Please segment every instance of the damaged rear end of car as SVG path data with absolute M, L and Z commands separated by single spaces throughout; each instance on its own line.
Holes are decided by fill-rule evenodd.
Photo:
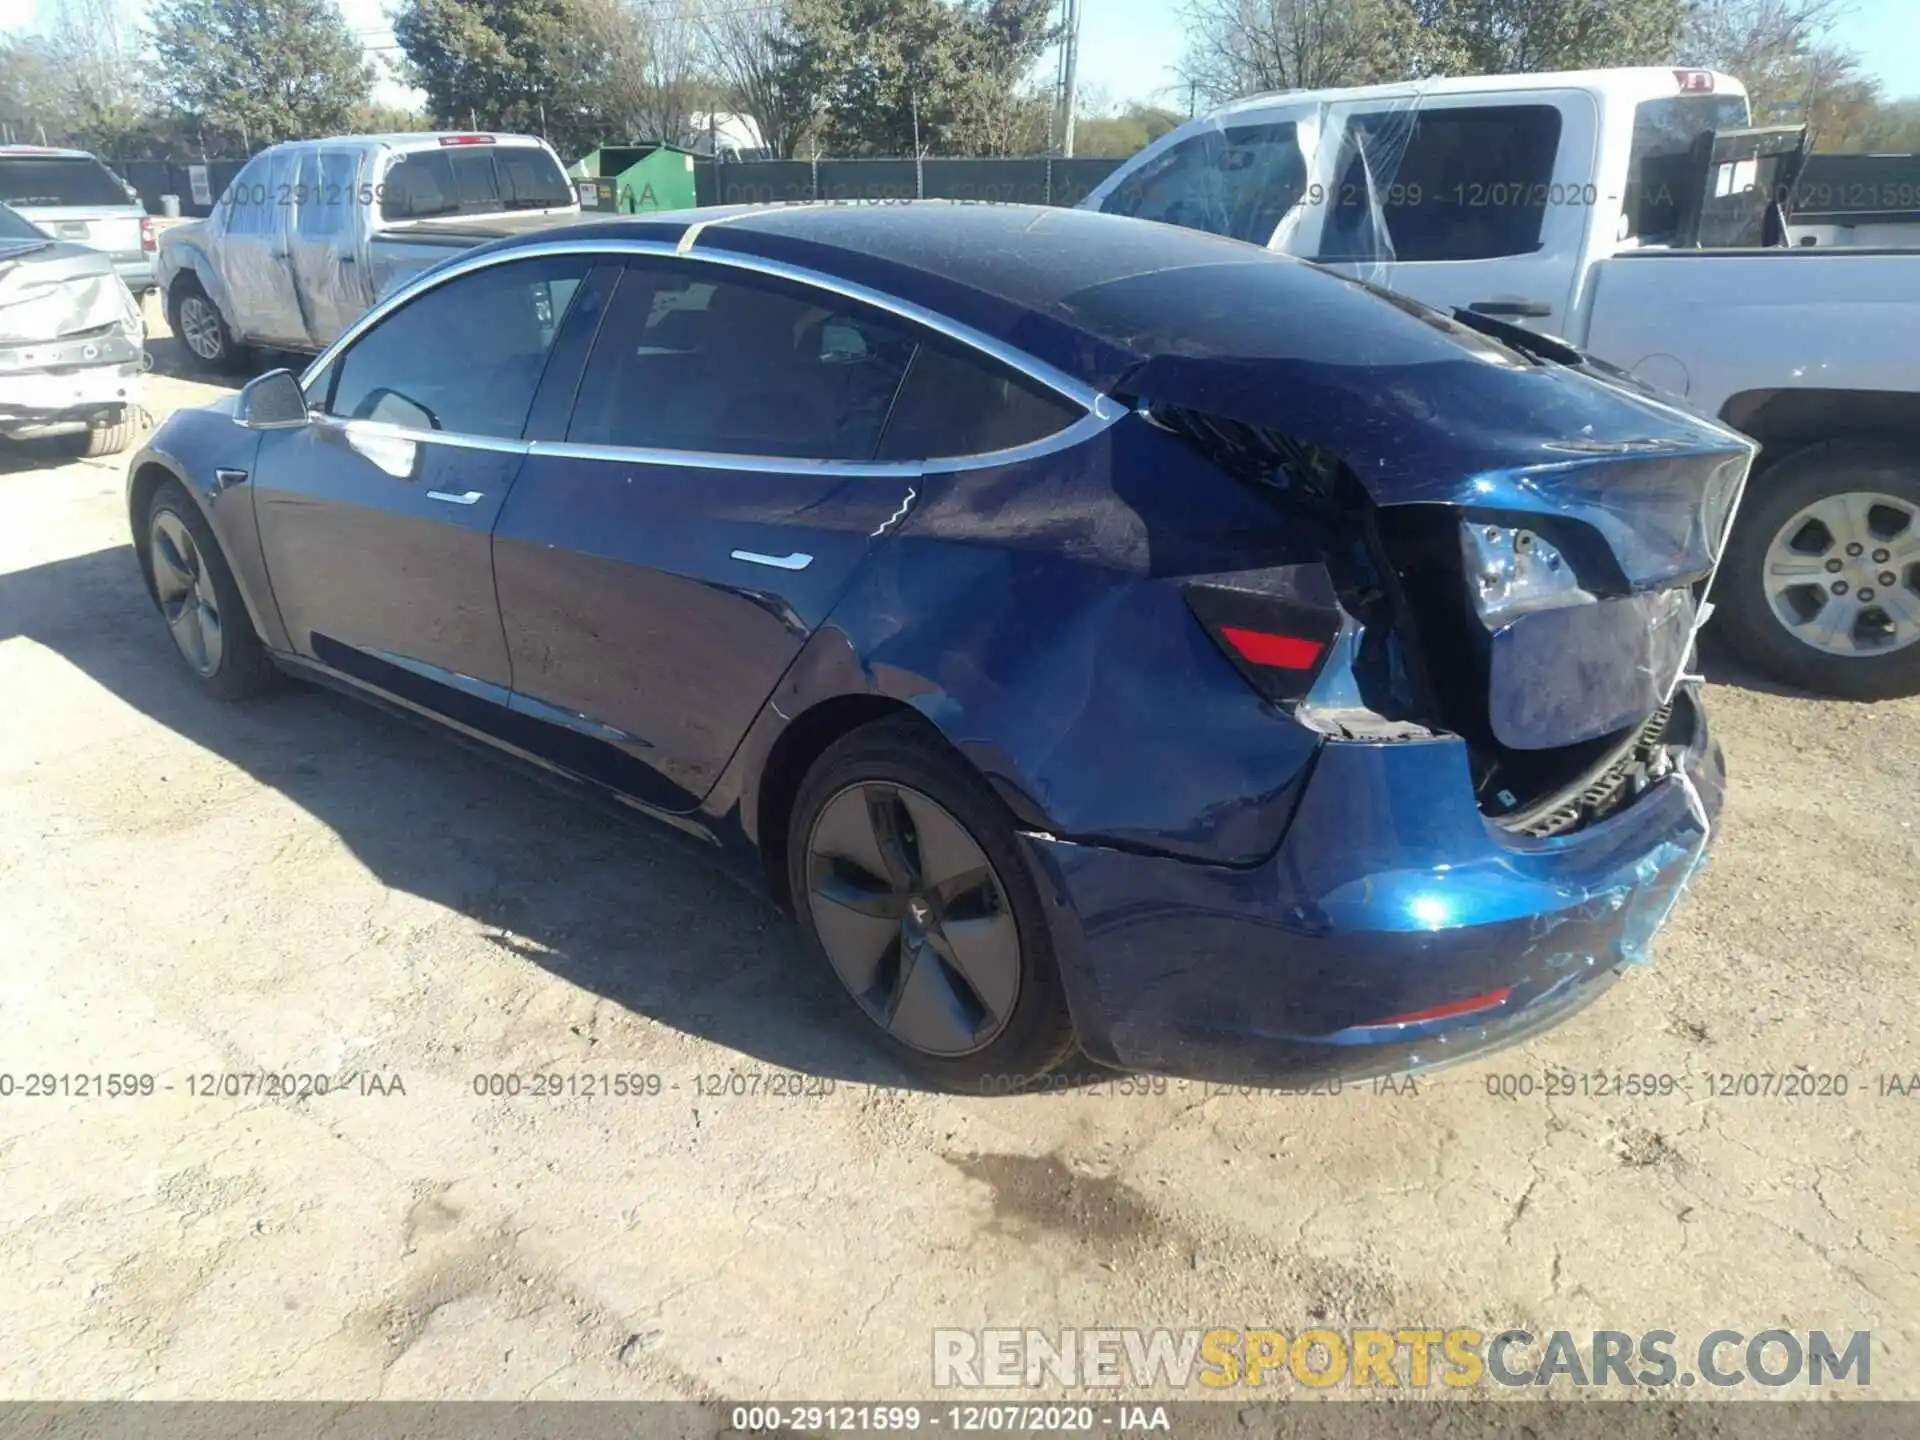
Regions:
M 1072 894 L 1082 927 L 1069 943 L 1098 953 L 1111 1058 L 1140 1067 L 1263 1082 L 1352 1078 L 1445 1064 L 1539 1031 L 1589 1002 L 1627 965 L 1640 963 L 1708 849 L 1724 775 L 1689 664 L 1716 568 L 1755 450 L 1745 437 L 1657 398 L 1550 339 L 1496 333 L 1303 265 L 1262 262 L 1135 276 L 1071 297 L 1075 316 L 1142 357 L 1111 386 L 1139 422 L 1174 436 L 1218 474 L 1267 498 L 1276 527 L 1314 536 L 1315 561 L 1180 577 L 1191 616 L 1274 714 L 1321 737 L 1279 850 L 1255 869 L 1184 876 L 1182 925 L 1129 903 L 1154 883 L 1141 861 L 1041 845 L 1040 863 Z

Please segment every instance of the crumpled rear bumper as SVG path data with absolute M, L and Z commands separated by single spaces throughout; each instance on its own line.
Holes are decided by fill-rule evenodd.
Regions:
M 1552 1025 L 1594 999 L 1627 964 L 1647 963 L 1652 939 L 1705 857 L 1722 796 L 1725 768 L 1696 695 L 1684 687 L 1676 697 L 1675 770 L 1609 818 L 1566 835 L 1534 840 L 1488 822 L 1474 803 L 1464 746 L 1452 741 L 1326 743 L 1277 854 L 1255 868 L 1233 869 L 1027 835 L 1081 1041 L 1093 1059 L 1130 1068 L 1229 1082 L 1301 1084 L 1430 1068 L 1496 1049 Z

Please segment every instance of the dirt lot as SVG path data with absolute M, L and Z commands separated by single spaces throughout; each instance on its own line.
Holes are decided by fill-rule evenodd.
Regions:
M 16 1087 L 0 1104 L 0 1392 L 11 1397 L 927 1397 L 936 1327 L 1455 1326 L 1678 1331 L 1684 1345 L 1714 1328 L 1873 1331 L 1872 1395 L 1919 1398 L 1920 1099 L 1882 1093 L 1882 1077 L 1919 1071 L 1920 701 L 1864 706 L 1771 694 L 1719 668 L 1709 701 L 1733 774 L 1719 850 L 1647 969 L 1550 1037 L 1395 1095 L 1284 1096 L 1105 1090 L 969 1101 L 914 1091 L 879 1063 L 779 916 L 674 840 L 590 809 L 380 714 L 305 688 L 238 710 L 201 699 L 139 588 L 121 506 L 123 460 L 61 464 L 15 449 L 0 464 L 0 1067 Z M 660 1076 L 653 1097 L 481 1098 L 474 1077 L 539 1071 Z M 1489 1095 L 1560 1069 L 1675 1076 L 1667 1097 Z M 341 1077 L 342 1091 L 294 1100 L 195 1096 L 207 1076 L 264 1070 Z M 1709 1098 L 1709 1077 L 1801 1069 L 1848 1078 L 1845 1096 Z M 150 1097 L 26 1098 L 27 1075 L 152 1074 Z M 785 1071 L 822 1079 L 799 1097 L 723 1093 Z M 162 374 L 149 393 L 161 413 L 219 392 Z

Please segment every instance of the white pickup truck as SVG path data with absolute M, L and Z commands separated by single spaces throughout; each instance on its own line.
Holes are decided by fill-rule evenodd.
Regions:
M 1807 689 L 1862 699 L 1920 693 L 1920 249 L 1791 248 L 1780 197 L 1790 195 L 1802 140 L 1797 131 L 1750 130 L 1746 95 L 1737 81 L 1705 70 L 1638 69 L 1468 78 L 1251 97 L 1171 132 L 1117 170 L 1083 202 L 1087 207 L 1202 228 L 1298 255 L 1528 341 L 1520 326 L 1564 341 L 1744 430 L 1763 444 L 1715 585 L 1716 628 L 1758 671 Z
M 242 369 L 249 345 L 317 352 L 401 281 L 454 252 L 515 231 L 570 222 L 579 216 L 578 198 L 554 151 L 535 136 L 482 133 L 421 133 L 338 137 L 282 143 L 256 155 L 233 180 L 207 219 L 173 227 L 161 234 L 155 273 L 174 332 L 198 361 L 216 369 Z

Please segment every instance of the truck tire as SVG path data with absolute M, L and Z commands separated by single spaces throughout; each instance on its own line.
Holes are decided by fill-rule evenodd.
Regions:
M 193 362 L 217 372 L 231 373 L 245 368 L 250 358 L 246 347 L 239 343 L 216 305 L 196 278 L 186 274 L 175 281 L 169 295 L 168 318 L 174 334 Z
M 1714 591 L 1716 628 L 1739 657 L 1768 677 L 1813 692 L 1857 700 L 1879 700 L 1920 693 L 1920 462 L 1909 447 L 1869 442 L 1828 441 L 1796 451 L 1753 477 Z
M 140 428 L 139 414 L 135 409 L 129 408 L 122 412 L 122 418 L 111 424 L 91 426 L 84 434 L 73 437 L 72 450 L 79 458 L 96 458 L 114 455 L 122 452 L 132 444 Z

